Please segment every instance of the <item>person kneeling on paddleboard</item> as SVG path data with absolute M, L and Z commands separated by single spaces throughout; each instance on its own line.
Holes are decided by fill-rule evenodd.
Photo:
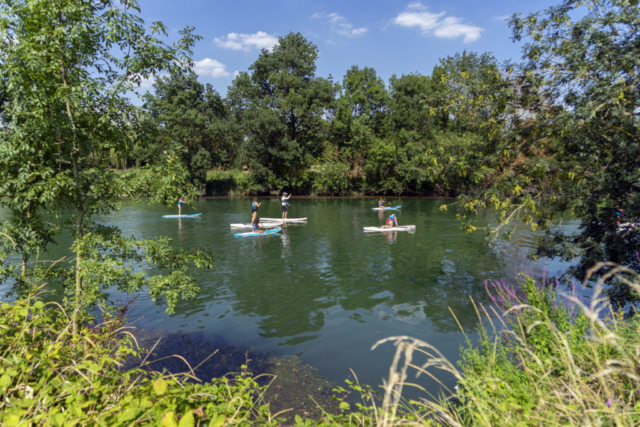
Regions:
M 252 207 L 252 222 L 256 219 L 257 213 L 259 208 L 261 204 L 257 202 L 257 197 L 255 197 L 253 198 Z
M 381 226 L 384 228 L 388 228 L 397 227 L 398 225 L 397 216 L 396 218 L 395 214 L 391 214 L 393 215 L 390 215 L 386 222 L 386 225 Z
M 282 218 L 285 219 L 287 219 L 288 210 L 287 208 L 288 204 L 290 206 L 287 202 L 291 195 L 288 195 L 288 193 L 284 192 L 281 199 L 283 212 L 282 214 Z
M 183 199 L 182 195 L 179 199 L 178 203 L 178 207 L 179 211 L 178 215 L 181 215 L 181 205 L 185 203 L 188 203 Z
M 266 231 L 267 230 L 262 229 L 260 225 L 260 221 L 258 217 L 257 216 L 253 219 L 252 224 L 253 232 L 258 233 L 262 233 Z

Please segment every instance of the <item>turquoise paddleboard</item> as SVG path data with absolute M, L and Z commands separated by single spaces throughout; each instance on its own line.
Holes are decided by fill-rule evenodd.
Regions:
M 240 238 L 243 237 L 255 237 L 272 234 L 276 233 L 282 230 L 280 229 L 282 228 L 277 228 L 270 230 L 266 230 L 260 233 L 254 232 L 242 233 L 234 234 L 234 237 Z
M 179 218 L 196 217 L 202 215 L 202 213 L 196 213 L 198 214 L 180 215 L 164 215 L 161 217 L 166 218 Z
M 381 207 L 375 208 L 371 208 L 374 210 L 384 211 L 389 210 L 394 210 L 399 209 L 403 206 L 399 205 L 401 206 L 388 207 L 384 207 L 380 208 Z

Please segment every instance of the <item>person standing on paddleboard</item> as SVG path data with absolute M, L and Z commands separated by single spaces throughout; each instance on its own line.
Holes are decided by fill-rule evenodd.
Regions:
M 383 198 L 379 198 L 378 207 L 380 208 L 384 207 L 384 203 L 386 203 L 386 202 Z
M 287 217 L 288 211 L 287 206 L 290 206 L 287 202 L 291 195 L 287 195 L 289 194 L 286 192 L 284 192 L 281 199 L 283 212 L 282 215 L 282 219 L 287 219 Z
M 188 203 L 183 199 L 182 195 L 179 199 L 178 203 L 178 207 L 179 211 L 178 215 L 181 215 L 181 208 L 182 204 Z
M 252 207 L 252 223 L 256 218 L 258 210 L 261 204 L 257 202 L 257 197 L 255 197 L 253 198 Z
M 390 215 L 386 222 L 386 225 L 383 225 L 382 228 L 391 228 L 395 226 L 396 228 L 398 225 L 398 223 L 397 218 L 395 214 L 391 214 L 393 215 Z

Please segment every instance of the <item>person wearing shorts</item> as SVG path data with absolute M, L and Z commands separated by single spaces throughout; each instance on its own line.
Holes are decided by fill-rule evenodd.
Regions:
M 282 218 L 285 219 L 287 219 L 288 210 L 287 207 L 289 205 L 287 202 L 291 195 L 288 195 L 288 193 L 284 192 L 281 199 L 283 212 L 282 214 Z

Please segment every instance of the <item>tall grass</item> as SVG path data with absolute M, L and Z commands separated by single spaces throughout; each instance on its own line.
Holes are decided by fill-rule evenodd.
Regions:
M 610 264 L 599 264 L 595 269 L 606 267 L 612 269 L 597 282 L 588 303 L 574 292 L 559 292 L 554 283 L 546 282 L 537 285 L 531 277 L 523 276 L 519 286 L 510 286 L 502 282 L 487 282 L 485 286 L 497 305 L 490 307 L 474 304 L 480 325 L 480 342 L 476 347 L 468 343 L 457 366 L 448 360 L 430 343 L 404 336 L 386 338 L 375 346 L 391 340 L 397 348 L 388 379 L 383 386 L 384 396 L 376 421 L 377 426 L 411 425 L 484 426 L 557 425 L 592 426 L 630 426 L 640 424 L 640 323 L 636 318 L 626 319 L 619 313 L 612 312 L 606 298 L 602 297 L 603 283 L 614 275 L 635 292 L 640 293 L 638 275 L 623 267 Z M 418 402 L 403 402 L 401 392 L 408 383 L 409 374 L 430 375 L 433 368 L 449 373 L 457 379 L 457 392 L 447 399 L 425 399 Z M 415 353 L 423 353 L 429 360 L 419 365 L 413 364 Z

